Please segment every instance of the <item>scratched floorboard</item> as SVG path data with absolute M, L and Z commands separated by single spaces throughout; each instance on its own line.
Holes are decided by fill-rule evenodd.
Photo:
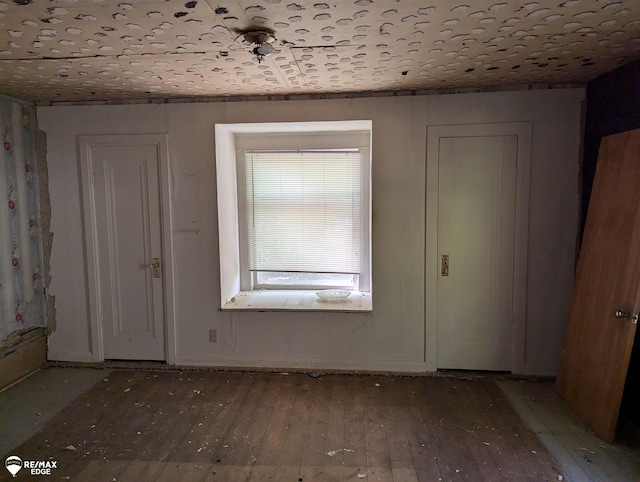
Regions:
M 443 480 L 498 481 L 503 480 L 533 481 L 558 480 L 558 472 L 545 448 L 514 412 L 500 389 L 490 380 L 466 380 L 431 377 L 332 375 L 313 377 L 303 374 L 282 374 L 239 372 L 156 372 L 116 370 L 59 413 L 41 431 L 11 452 L 27 460 L 57 460 L 52 480 L 131 481 L 179 480 L 184 481 L 372 481 L 397 482 Z M 24 471 L 16 480 L 34 480 Z M 7 472 L 0 477 L 10 478 Z

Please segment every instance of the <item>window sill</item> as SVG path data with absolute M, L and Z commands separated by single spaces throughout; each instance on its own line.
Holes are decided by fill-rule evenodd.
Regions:
M 296 290 L 261 290 L 259 291 L 246 291 L 240 292 L 229 302 L 222 306 L 222 311 L 311 311 L 326 312 L 330 311 L 341 312 L 372 312 L 372 298 L 371 293 L 353 292 L 345 301 L 335 302 L 322 301 L 316 295 L 316 291 Z

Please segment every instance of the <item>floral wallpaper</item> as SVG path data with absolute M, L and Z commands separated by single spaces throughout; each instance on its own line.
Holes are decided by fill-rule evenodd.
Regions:
M 0 96 L 0 342 L 14 331 L 30 327 L 45 325 L 41 238 L 39 227 L 39 190 L 36 157 L 36 125 L 34 107 Z

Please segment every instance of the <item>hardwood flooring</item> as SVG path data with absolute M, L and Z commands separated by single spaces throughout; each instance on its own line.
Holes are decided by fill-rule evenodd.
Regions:
M 558 472 L 546 450 L 510 406 L 502 391 L 491 380 L 463 380 L 450 378 L 335 375 L 313 377 L 305 374 L 283 374 L 236 372 L 152 372 L 115 370 L 56 415 L 41 431 L 11 452 L 25 460 L 57 460 L 53 478 L 86 481 L 210 481 L 398 481 L 533 481 L 558 480 Z
M 599 439 L 560 398 L 554 389 L 552 382 L 527 382 L 512 380 L 497 381 L 498 386 L 503 390 L 514 409 L 553 455 L 556 465 L 567 480 L 579 482 L 585 481 L 594 482 L 640 482 L 640 432 L 625 434 L 622 429 L 617 444 L 608 444 Z

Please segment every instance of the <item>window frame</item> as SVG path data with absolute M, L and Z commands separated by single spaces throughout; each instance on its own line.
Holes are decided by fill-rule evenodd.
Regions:
M 245 173 L 245 155 L 246 151 L 289 150 L 303 150 L 358 149 L 360 153 L 361 167 L 360 171 L 361 197 L 360 223 L 361 227 L 361 271 L 356 276 L 353 292 L 371 292 L 370 252 L 371 184 L 371 137 L 368 131 L 328 131 L 324 132 L 245 134 L 234 134 L 238 213 L 240 291 L 270 290 L 275 291 L 294 290 L 345 289 L 341 286 L 315 285 L 310 284 L 281 286 L 257 283 L 257 272 L 250 271 L 248 265 L 249 254 L 248 249 L 247 216 Z
M 211 214 L 217 221 L 217 239 L 219 284 L 220 310 L 227 312 L 248 311 L 274 312 L 285 311 L 367 313 L 373 312 L 372 259 L 372 234 L 371 230 L 372 212 L 372 187 L 371 183 L 373 124 L 371 120 L 337 121 L 222 123 L 214 123 L 215 183 L 217 215 Z M 315 290 L 266 290 L 242 291 L 240 284 L 240 255 L 236 156 L 236 135 L 264 136 L 287 139 L 294 135 L 303 134 L 309 140 L 328 133 L 359 133 L 364 136 L 370 153 L 366 181 L 369 194 L 367 209 L 366 227 L 362 228 L 369 241 L 362 259 L 368 263 L 368 277 L 365 284 L 361 278 L 360 289 L 370 288 L 368 292 L 354 292 L 345 302 L 323 303 L 316 295 Z

